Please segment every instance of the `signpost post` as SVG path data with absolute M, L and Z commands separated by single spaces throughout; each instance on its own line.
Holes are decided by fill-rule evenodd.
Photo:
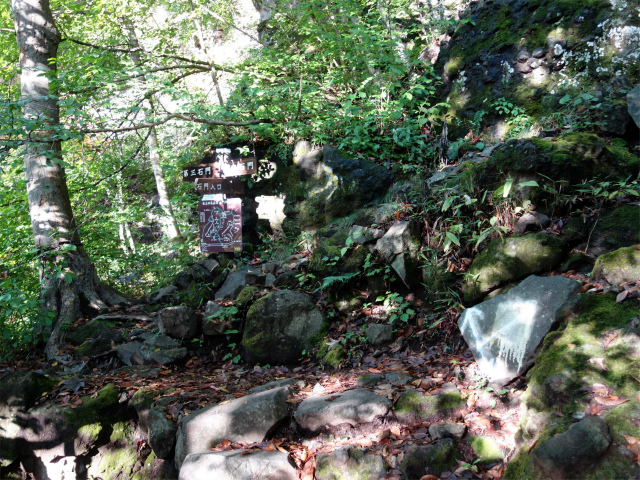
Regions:
M 242 245 L 241 198 L 226 198 L 226 194 L 244 194 L 245 186 L 243 182 L 236 178 L 228 178 L 257 173 L 257 159 L 252 157 L 232 159 L 230 149 L 219 148 L 215 150 L 215 162 L 188 166 L 183 168 L 183 181 L 193 181 L 196 191 L 205 194 L 198 205 L 201 251 L 206 253 L 213 252 L 242 252 Z

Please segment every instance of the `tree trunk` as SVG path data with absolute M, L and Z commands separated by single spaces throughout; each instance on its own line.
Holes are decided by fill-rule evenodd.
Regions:
M 50 79 L 54 77 L 56 68 L 55 60 L 60 37 L 47 0 L 11 0 L 21 71 L 21 90 L 24 101 L 24 118 L 38 123 L 29 133 L 28 140 L 25 144 L 24 164 L 31 221 L 35 245 L 44 255 L 40 272 L 45 303 L 44 308 L 53 312 L 53 323 L 46 328 L 50 334 L 45 350 L 48 358 L 55 357 L 62 334 L 61 326 L 67 322 L 72 321 L 88 307 L 98 310 L 106 306 L 126 299 L 99 281 L 94 268 L 80 241 L 71 206 L 64 168 L 61 163 L 61 144 L 52 134 L 60 125 L 56 92 L 50 89 Z
M 160 218 L 162 224 L 165 232 L 169 239 L 182 238 L 173 211 L 167 190 L 164 174 L 161 165 L 161 161 L 160 154 L 158 150 L 158 141 L 156 129 L 153 126 L 148 137 L 147 144 L 149 151 L 149 158 L 152 168 L 159 197 L 159 202 L 163 212 Z M 129 40 L 133 49 L 131 53 L 131 58 L 135 66 L 142 66 L 142 61 L 139 52 L 140 47 L 136 33 L 133 25 L 130 21 L 126 21 L 126 25 L 129 33 Z M 153 121 L 151 113 L 153 113 L 153 102 L 149 101 L 149 110 L 144 109 L 145 120 L 149 122 Z M 139 82 L 144 84 L 144 80 L 140 77 Z

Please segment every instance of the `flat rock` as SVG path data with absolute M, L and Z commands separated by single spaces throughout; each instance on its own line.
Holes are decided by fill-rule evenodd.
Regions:
M 316 480 L 374 480 L 383 479 L 387 472 L 385 463 L 381 456 L 369 453 L 362 449 L 353 447 L 344 447 L 329 453 L 321 453 L 317 455 L 315 476 Z
M 584 419 L 573 425 L 565 432 L 551 438 L 538 447 L 534 452 L 534 461 L 537 467 L 553 478 L 561 479 L 566 478 L 578 478 L 578 472 L 586 472 L 609 447 L 612 441 L 607 423 L 601 417 L 593 416 Z
M 291 392 L 290 387 L 282 387 L 250 395 L 236 399 L 224 404 L 219 404 L 199 410 L 179 421 L 175 458 L 176 465 L 179 469 L 186 456 L 192 453 L 204 452 L 224 440 L 251 443 L 263 441 L 268 433 L 288 417 L 288 405 L 286 401 Z
M 494 384 L 503 385 L 520 375 L 532 365 L 536 357 L 543 339 L 556 323 L 558 314 L 566 302 L 579 291 L 580 286 L 578 282 L 562 276 L 546 277 L 539 277 L 532 275 L 511 290 L 464 311 L 459 320 L 458 325 L 477 362 L 480 369 Z
M 180 468 L 179 480 L 297 480 L 298 476 L 296 470 L 289 460 L 287 453 L 255 450 L 234 450 L 219 452 L 203 452 L 188 455 Z
M 355 389 L 339 394 L 309 397 L 302 401 L 295 413 L 294 417 L 300 426 L 307 430 L 315 432 L 325 427 L 338 425 L 346 423 L 353 425 L 373 422 L 376 418 L 386 415 L 391 407 L 391 401 L 385 397 L 380 396 L 363 389 Z

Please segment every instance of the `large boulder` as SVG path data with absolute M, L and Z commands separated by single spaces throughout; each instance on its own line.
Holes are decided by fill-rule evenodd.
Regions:
M 569 299 L 577 293 L 580 287 L 578 282 L 562 276 L 546 277 L 538 277 L 532 275 L 505 294 L 497 296 L 474 307 L 465 310 L 458 321 L 460 329 L 476 360 L 481 371 L 497 384 L 505 384 L 520 375 L 532 365 L 544 337 L 556 323 L 560 312 Z
M 383 195 L 391 185 L 393 178 L 392 172 L 368 160 L 348 159 L 343 157 L 332 147 L 325 145 L 322 150 L 311 151 L 297 155 L 293 167 L 280 167 L 273 180 L 278 190 L 286 195 L 284 212 L 288 218 L 294 220 L 302 228 L 310 228 L 324 226 L 336 218 L 347 216 L 359 208 Z
M 529 235 L 514 235 L 504 238 L 493 239 L 489 244 L 474 260 L 469 270 L 469 274 L 463 286 L 464 300 L 468 302 L 476 301 L 482 296 L 498 286 L 524 278 L 532 274 L 548 271 L 559 264 L 563 259 L 568 247 L 564 240 L 554 235 L 536 234 Z
M 53 386 L 56 382 L 43 375 L 32 372 L 15 372 L 1 376 L 0 381 L 3 387 L 0 391 L 0 468 L 5 467 L 18 458 L 21 449 L 20 444 L 23 427 L 19 420 L 34 403 L 39 396 Z
M 315 306 L 311 298 L 307 294 L 285 290 L 281 290 L 270 294 L 257 300 L 248 311 L 242 342 L 245 357 L 247 361 L 273 364 L 285 364 L 297 361 L 302 354 L 303 350 L 308 349 L 312 338 L 320 332 L 323 324 L 323 315 Z
M 193 453 L 187 456 L 180 470 L 179 480 L 297 480 L 298 476 L 295 468 L 289 460 L 287 454 L 279 451 L 241 450 Z
M 282 387 L 250 395 L 227 402 L 202 409 L 180 420 L 178 428 L 175 458 L 176 465 L 179 469 L 188 454 L 205 452 L 223 440 L 249 443 L 262 442 L 270 431 L 276 427 L 288 417 L 288 405 L 285 401 L 291 393 L 291 387 Z
M 335 426 L 346 423 L 352 425 L 372 422 L 376 419 L 387 414 L 391 407 L 391 403 L 387 398 L 362 389 L 355 389 L 339 394 L 308 397 L 299 404 L 294 416 L 296 421 L 302 428 L 314 432 L 330 426 Z
M 604 278 L 611 284 L 620 284 L 624 282 L 634 282 L 640 278 L 640 246 L 636 245 L 616 250 L 613 252 L 600 256 L 597 260 L 592 273 L 592 278 L 597 279 Z

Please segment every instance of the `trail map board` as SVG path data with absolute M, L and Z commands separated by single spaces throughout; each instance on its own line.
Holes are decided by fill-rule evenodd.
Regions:
M 242 252 L 242 244 L 241 201 L 239 198 L 228 198 L 225 200 L 223 195 L 205 195 L 198 205 L 201 247 L 201 251 L 206 253 L 219 252 Z

